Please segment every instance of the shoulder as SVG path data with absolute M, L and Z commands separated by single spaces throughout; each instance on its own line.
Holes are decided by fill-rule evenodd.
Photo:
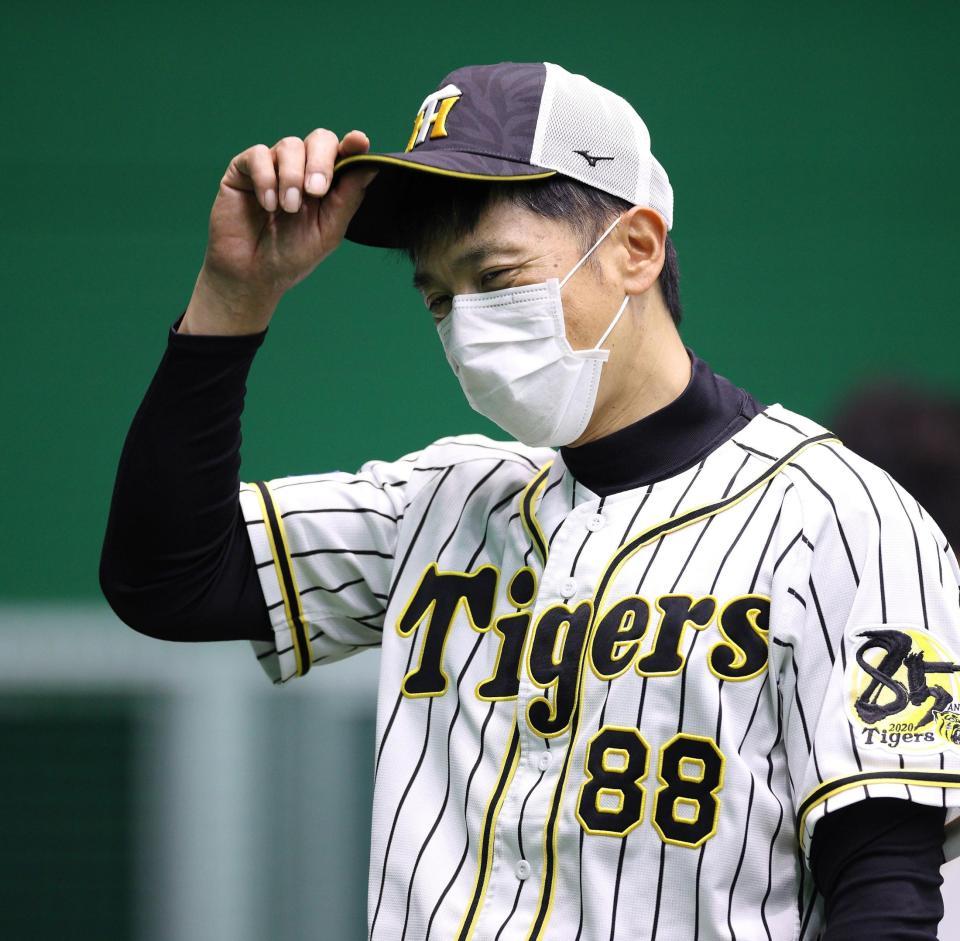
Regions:
M 519 468 L 525 476 L 539 471 L 557 455 L 551 448 L 526 446 L 517 441 L 493 439 L 481 434 L 464 434 L 442 437 L 431 444 L 423 451 L 423 458 L 444 468 L 469 462 L 482 461 L 491 462 L 505 466 L 507 473 L 512 473 L 514 468 Z
M 435 490 L 439 485 L 474 487 L 497 491 L 525 485 L 557 456 L 552 449 L 530 447 L 515 441 L 493 439 L 481 434 L 463 434 L 439 438 L 420 449 L 404 456 L 394 463 L 406 466 L 408 497 L 418 492 Z
M 913 495 L 885 470 L 846 445 L 826 427 L 808 417 L 777 404 L 770 406 L 753 420 L 753 435 L 744 442 L 765 454 L 768 460 L 797 450 L 780 472 L 789 485 L 784 490 L 784 501 L 790 504 L 789 514 L 799 525 L 808 539 L 815 544 L 822 537 L 836 537 L 847 552 L 857 556 L 876 543 L 894 544 L 907 539 L 912 546 L 915 533 L 931 528 L 936 533 L 936 525 Z M 817 438 L 822 439 L 805 447 L 804 443 Z

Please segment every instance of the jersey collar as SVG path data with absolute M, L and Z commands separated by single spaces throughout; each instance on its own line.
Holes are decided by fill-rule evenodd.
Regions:
M 577 481 L 600 497 L 652 483 L 680 473 L 695 464 L 734 435 L 766 407 L 749 393 L 718 374 L 689 347 L 685 347 L 692 363 L 691 378 L 683 392 L 669 404 L 634 423 L 595 441 L 576 447 L 563 446 L 559 449 L 563 463 Z

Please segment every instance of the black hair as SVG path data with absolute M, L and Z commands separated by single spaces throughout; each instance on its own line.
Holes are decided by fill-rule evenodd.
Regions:
M 633 203 L 559 174 L 543 179 L 527 181 L 474 181 L 408 172 L 397 208 L 398 228 L 403 253 L 416 265 L 428 245 L 439 239 L 455 239 L 473 230 L 485 209 L 498 199 L 508 200 L 540 216 L 565 222 L 577 233 L 583 252 L 587 251 L 610 223 L 613 215 L 630 209 Z M 664 302 L 675 325 L 679 325 L 682 315 L 676 250 L 668 234 L 666 238 L 664 264 L 658 279 Z M 591 256 L 586 265 L 595 263 L 595 256 Z

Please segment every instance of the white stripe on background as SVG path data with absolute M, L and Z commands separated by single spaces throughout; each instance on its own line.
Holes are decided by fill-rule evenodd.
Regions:
M 139 745 L 136 837 L 143 849 L 138 862 L 137 941 L 297 941 L 314 936 L 356 941 L 365 937 L 366 881 L 370 820 L 342 810 L 356 805 L 357 767 L 371 766 L 378 652 L 370 651 L 323 669 L 294 687 L 272 686 L 244 641 L 188 644 L 161 641 L 138 634 L 120 622 L 105 604 L 45 604 L 0 605 L 0 695 L 21 693 L 66 694 L 156 694 L 135 717 L 143 722 Z

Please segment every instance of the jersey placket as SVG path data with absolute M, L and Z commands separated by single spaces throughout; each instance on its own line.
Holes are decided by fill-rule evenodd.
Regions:
M 540 561 L 537 592 L 531 607 L 534 613 L 524 644 L 516 706 L 520 751 L 517 768 L 508 788 L 497 823 L 490 881 L 474 938 L 491 941 L 506 924 L 502 937 L 526 936 L 541 905 L 541 893 L 555 891 L 558 861 L 554 858 L 551 885 L 544 886 L 546 824 L 555 798 L 562 800 L 556 789 L 570 742 L 569 726 L 558 734 L 544 737 L 532 727 L 527 713 L 533 701 L 546 697 L 555 707 L 557 687 L 546 690 L 531 679 L 530 655 L 540 617 L 553 606 L 564 605 L 571 610 L 592 598 L 596 573 L 590 559 L 605 558 L 615 550 L 612 529 L 600 509 L 601 501 L 589 491 L 576 484 L 558 461 L 545 483 L 551 489 L 537 507 L 536 518 L 550 543 L 545 564 Z M 564 651 L 567 635 L 559 639 L 554 653 Z M 572 769 L 568 767 L 564 789 L 569 790 Z M 580 676 L 575 672 L 571 683 L 579 690 Z M 588 555 L 583 542 L 590 542 Z M 570 809 L 562 804 L 561 813 Z

